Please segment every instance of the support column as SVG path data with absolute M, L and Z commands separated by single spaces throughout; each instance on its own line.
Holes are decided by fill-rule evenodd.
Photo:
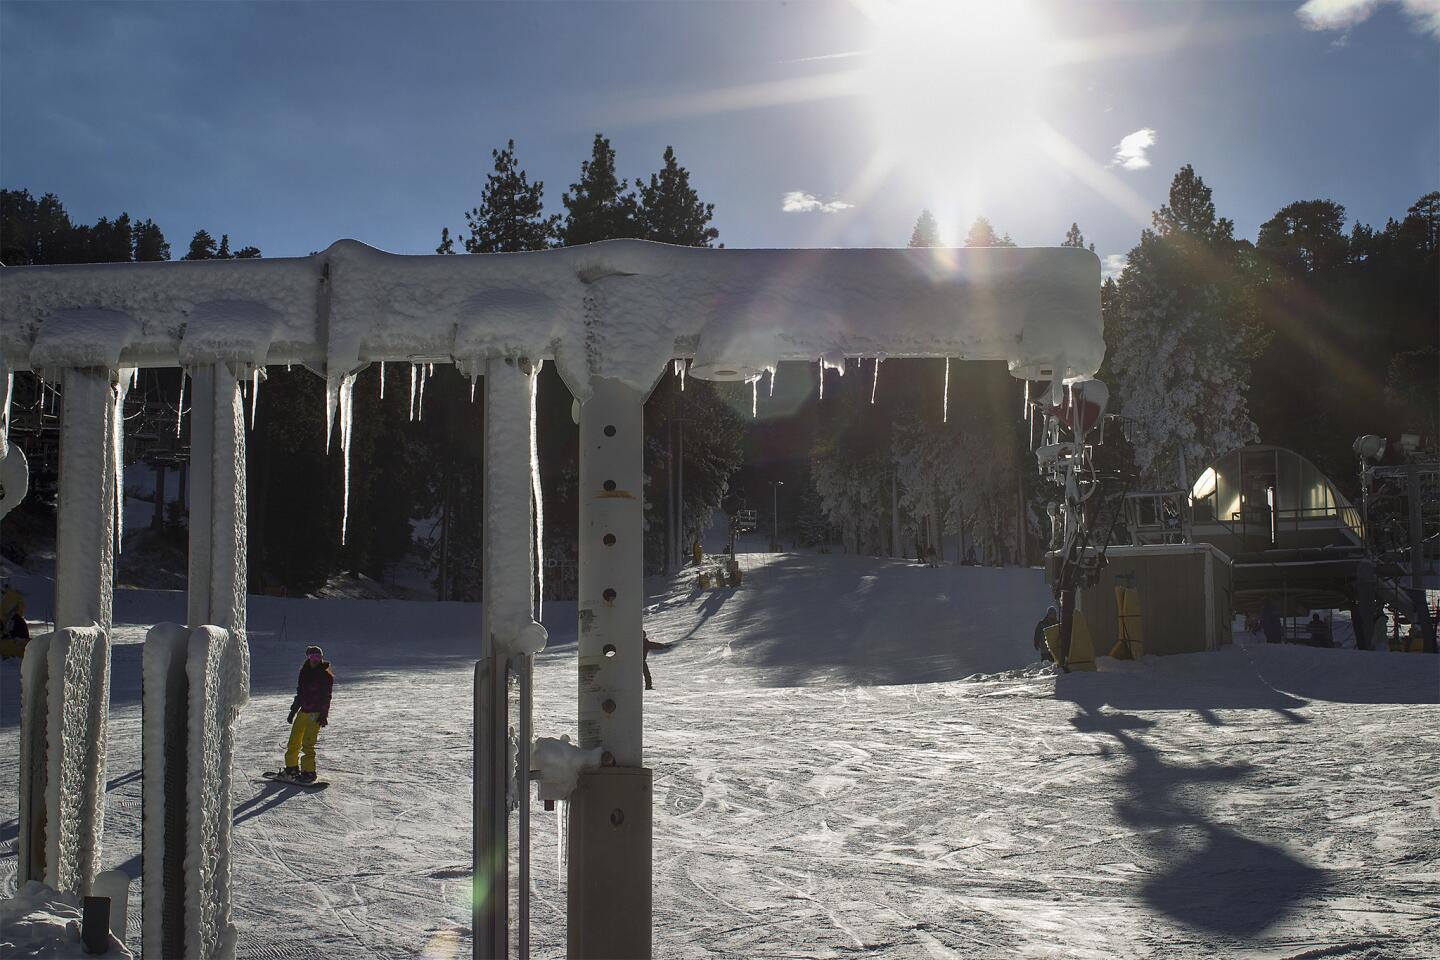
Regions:
M 246 466 L 243 400 L 237 378 L 226 364 L 196 366 L 192 371 L 191 446 L 189 501 L 188 624 L 193 628 L 206 625 L 223 627 L 244 644 L 246 621 L 247 561 L 246 524 Z
M 500 958 L 510 956 L 509 812 L 527 801 L 528 782 L 515 781 L 515 766 L 528 773 L 529 730 L 523 728 L 516 761 L 510 754 L 508 676 L 513 666 L 521 681 L 521 722 L 525 727 L 530 655 L 518 649 L 522 633 L 534 619 L 533 502 L 529 461 L 534 437 L 533 399 L 538 377 L 529 361 L 497 358 L 486 361 L 484 372 L 484 564 L 483 643 L 475 677 L 473 884 L 472 912 L 474 955 L 478 958 Z M 517 938 L 520 956 L 526 956 L 528 841 L 522 821 L 518 853 L 521 881 Z
M 65 369 L 61 376 L 63 404 L 60 430 L 58 515 L 57 520 L 54 618 L 56 629 L 98 624 L 109 634 L 113 600 L 117 477 L 115 449 L 117 396 L 116 373 L 103 368 Z
M 651 953 L 651 772 L 643 766 L 642 656 L 643 556 L 643 394 L 616 380 L 596 378 L 580 416 L 579 585 L 579 747 L 602 749 L 602 770 L 581 775 L 571 807 L 568 911 L 570 958 L 650 957 Z

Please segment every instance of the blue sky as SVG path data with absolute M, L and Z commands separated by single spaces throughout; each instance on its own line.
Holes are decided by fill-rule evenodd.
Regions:
M 306 3 L 85 4 L 0 2 L 0 186 L 58 193 L 78 221 L 125 212 L 160 223 L 178 256 L 198 227 L 261 247 L 267 256 L 303 255 L 346 236 L 401 253 L 432 253 L 442 226 L 463 228 L 462 211 L 478 203 L 493 148 L 514 137 L 522 166 L 545 183 L 547 207 L 557 213 L 597 130 L 612 138 L 622 176 L 649 175 L 672 144 L 730 247 L 903 245 L 922 206 L 934 210 L 950 243 L 981 213 L 1023 245 L 1054 245 L 1075 220 L 1103 257 L 1128 251 L 1180 165 L 1192 162 L 1244 237 L 1288 201 L 1326 196 L 1344 204 L 1354 220 L 1382 223 L 1440 184 L 1440 0 L 1330 0 L 1229 3 L 914 3 L 896 11 L 882 0 L 752 3 Z

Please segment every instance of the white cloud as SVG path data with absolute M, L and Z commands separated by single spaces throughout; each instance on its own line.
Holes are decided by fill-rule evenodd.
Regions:
M 1108 279 L 1113 278 L 1118 278 L 1128 265 L 1128 254 L 1108 254 L 1102 260 L 1102 278 Z
M 1149 167 L 1151 164 L 1145 153 L 1156 141 L 1156 132 L 1151 128 L 1143 128 L 1124 137 L 1115 147 L 1115 153 L 1109 166 L 1120 166 L 1127 170 L 1136 170 Z
M 791 213 L 833 213 L 852 208 L 853 204 L 840 200 L 825 202 L 820 200 L 813 195 L 802 191 L 789 191 L 782 196 L 782 212 Z
M 1440 39 L 1440 0 L 1306 0 L 1295 13 L 1308 30 L 1347 30 L 1369 18 L 1382 2 L 1398 2 L 1420 30 Z

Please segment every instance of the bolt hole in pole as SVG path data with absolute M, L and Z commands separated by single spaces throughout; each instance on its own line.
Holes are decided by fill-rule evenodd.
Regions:
M 616 647 L 612 644 L 605 644 L 602 649 L 603 656 L 607 658 L 613 658 L 616 654 Z
M 616 538 L 614 534 L 607 534 L 603 537 L 603 543 L 607 546 L 613 546 L 616 542 Z
M 612 699 L 607 699 L 602 703 L 602 708 L 606 714 L 610 714 L 614 712 L 616 708 L 616 702 Z
M 608 437 L 613 437 L 617 433 L 615 425 L 605 425 L 603 433 Z
M 612 809 L 610 816 L 610 821 L 612 825 L 617 827 L 622 825 L 625 819 L 625 816 L 623 810 L 619 808 Z
M 618 595 L 613 588 L 607 588 L 602 595 L 603 599 L 608 603 L 613 603 Z
M 607 480 L 603 482 L 603 487 L 605 491 L 610 492 L 616 490 L 616 484 L 614 480 Z

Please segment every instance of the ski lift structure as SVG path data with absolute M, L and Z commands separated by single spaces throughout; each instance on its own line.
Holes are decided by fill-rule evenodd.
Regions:
M 929 357 L 951 361 L 998 360 L 1039 392 L 1025 411 L 1040 424 L 1039 463 L 1061 489 L 1065 563 L 1075 568 L 1092 538 L 1084 506 L 1098 491 L 1086 437 L 1105 408 L 1105 390 L 1091 379 L 1103 357 L 1099 260 L 1087 250 L 1064 248 L 711 250 L 624 240 L 547 251 L 465 256 L 396 256 L 345 239 L 307 258 L 0 268 L 0 374 L 7 412 L 14 371 L 33 371 L 61 389 L 55 632 L 27 678 L 23 715 L 19 877 L 86 894 L 99 866 L 114 553 L 122 543 L 117 499 L 126 395 L 138 369 L 183 367 L 189 378 L 190 550 L 188 624 L 158 626 L 146 642 L 145 772 L 145 953 L 229 957 L 236 946 L 229 891 L 230 737 L 249 690 L 246 635 L 245 405 L 261 387 L 266 365 L 300 364 L 324 378 L 329 446 L 349 463 L 354 377 L 369 364 L 407 365 L 413 378 L 442 362 L 483 383 L 486 601 L 476 631 L 473 833 L 475 957 L 529 956 L 530 780 L 543 800 L 569 799 L 568 954 L 574 958 L 651 955 L 651 774 L 642 751 L 643 401 L 666 371 L 708 379 L 752 382 L 783 361 L 805 361 L 842 376 L 848 357 Z M 537 736 L 531 718 L 533 658 L 547 640 L 534 580 L 540 537 L 533 414 L 538 370 L 552 362 L 577 400 L 580 431 L 577 743 Z M 65 703 L 65 724 L 48 730 L 38 690 Z M 180 757 L 190 759 L 189 799 L 170 786 Z M 1062 580 L 1062 597 L 1077 580 L 1072 569 Z

